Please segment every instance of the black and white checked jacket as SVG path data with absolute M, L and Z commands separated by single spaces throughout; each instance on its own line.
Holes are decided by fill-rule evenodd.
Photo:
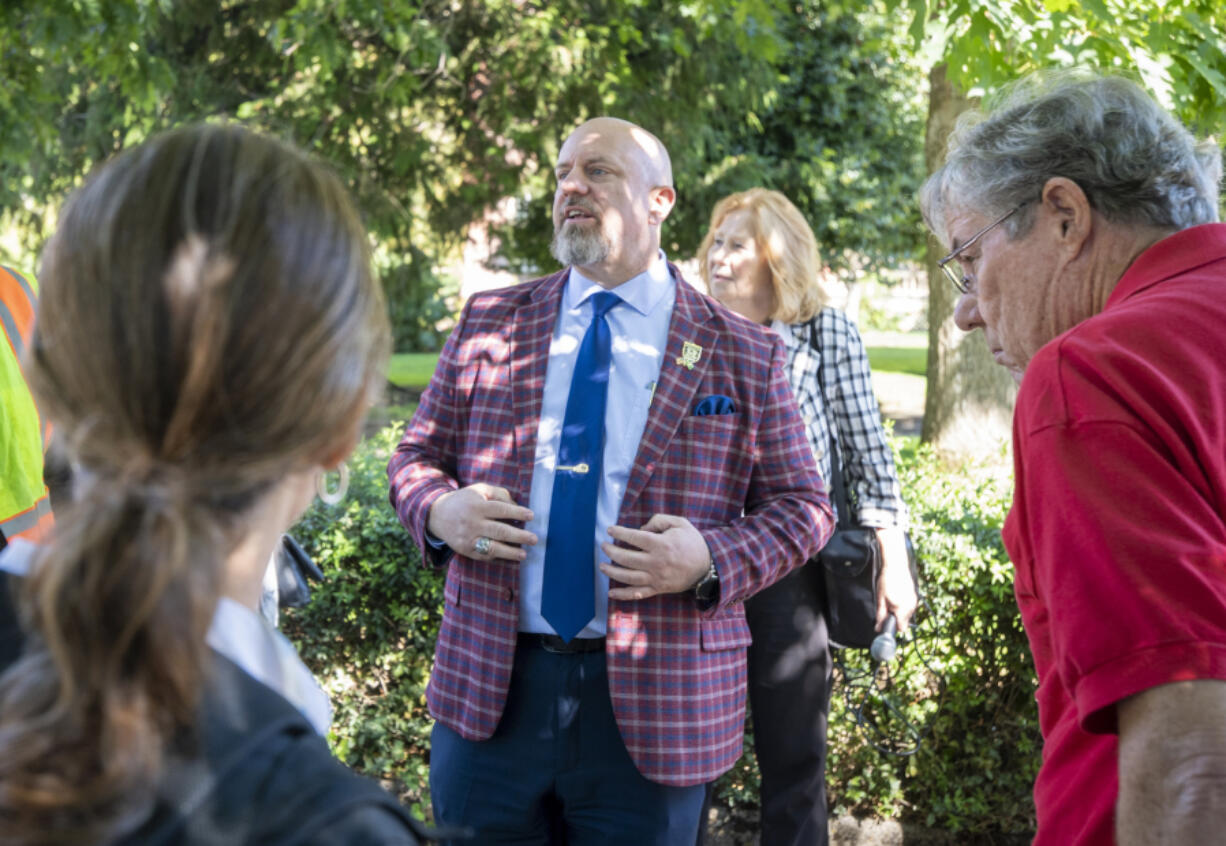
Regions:
M 835 426 L 848 496 L 860 524 L 874 527 L 907 526 L 907 511 L 871 383 L 869 362 L 861 339 L 853 322 L 840 310 L 827 306 L 811 322 L 788 325 L 775 320 L 771 327 L 782 337 L 787 351 L 786 373 L 807 428 L 808 439 L 823 479 L 830 479 L 830 415 L 824 406 L 818 376 L 818 366 L 824 367 L 824 378 Z M 812 322 L 817 324 L 823 361 L 809 343 Z

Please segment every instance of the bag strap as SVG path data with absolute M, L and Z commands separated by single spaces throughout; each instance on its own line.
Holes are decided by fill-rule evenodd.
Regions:
M 818 325 L 820 318 L 820 312 L 809 322 L 810 338 L 810 346 L 816 351 L 818 358 L 818 381 L 823 403 L 823 411 L 827 416 L 829 431 L 831 466 L 831 491 L 836 509 L 837 528 L 849 528 L 853 526 L 848 505 L 845 484 L 842 471 L 839 445 L 835 435 L 835 425 L 833 412 L 827 399 L 824 381 L 824 362 Z

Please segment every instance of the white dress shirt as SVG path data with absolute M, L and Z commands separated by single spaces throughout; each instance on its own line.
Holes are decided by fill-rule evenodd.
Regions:
M 595 618 L 577 637 L 598 637 L 606 634 L 609 580 L 598 569 L 599 562 L 608 560 L 598 544 L 610 540 L 607 530 L 616 521 L 644 428 L 664 354 L 677 290 L 662 251 L 648 269 L 612 290 L 624 300 L 606 313 L 612 336 L 611 361 L 605 421 L 605 438 L 601 484 L 598 495 L 594 544 L 595 588 Z M 525 527 L 537 535 L 538 544 L 526 548 L 527 556 L 520 569 L 520 631 L 555 633 L 540 613 L 544 562 L 557 451 L 578 349 L 592 319 L 591 296 L 604 289 L 572 267 L 564 292 L 550 347 L 528 508 L 535 516 Z
M 254 678 L 284 697 L 302 713 L 320 735 L 326 735 L 331 722 L 332 708 L 328 698 L 287 638 L 266 622 L 260 614 L 232 600 L 222 597 L 219 602 L 206 637 L 208 645 L 232 661 Z M 16 538 L 0 554 L 0 571 L 26 577 L 37 546 L 27 541 Z

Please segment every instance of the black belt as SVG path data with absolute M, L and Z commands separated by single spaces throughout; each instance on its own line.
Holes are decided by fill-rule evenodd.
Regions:
M 540 648 L 552 653 L 568 654 L 579 653 L 602 652 L 605 648 L 606 637 L 588 638 L 575 638 L 568 642 L 556 635 L 539 633 L 519 632 L 517 640 L 518 647 L 531 647 Z

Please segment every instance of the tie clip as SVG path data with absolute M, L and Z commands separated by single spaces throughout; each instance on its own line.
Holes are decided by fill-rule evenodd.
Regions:
M 568 471 L 580 474 L 585 474 L 589 472 L 590 468 L 586 462 L 573 465 L 558 465 L 556 468 L 557 471 Z

